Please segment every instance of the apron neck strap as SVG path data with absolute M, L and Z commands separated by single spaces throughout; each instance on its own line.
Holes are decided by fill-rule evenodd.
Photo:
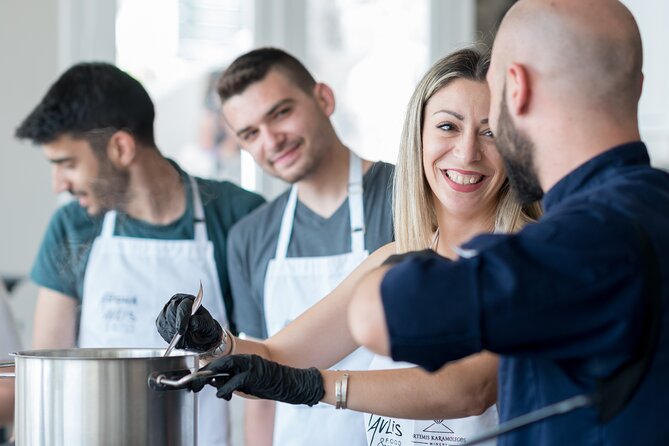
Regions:
M 208 239 L 204 209 L 197 183 L 194 177 L 189 175 L 188 177 L 191 187 L 193 202 L 194 224 L 194 240 L 201 242 L 206 242 Z
M 192 194 L 194 221 L 194 240 L 201 242 L 206 242 L 208 238 L 203 206 L 196 180 L 192 177 L 188 176 L 189 181 Z M 111 238 L 114 233 L 117 214 L 117 210 L 109 210 L 104 216 L 102 229 L 100 235 L 101 238 Z
M 349 151 L 350 155 L 349 172 L 348 197 L 351 229 L 351 251 L 355 253 L 362 253 L 365 249 L 365 229 L 364 218 L 363 185 L 362 161 L 355 153 Z
M 110 238 L 113 236 L 115 225 L 116 220 L 117 212 L 116 210 L 111 210 L 106 212 L 104 216 L 102 229 L 101 232 L 100 237 L 105 238 Z
M 365 242 L 364 238 L 365 232 L 364 217 L 362 161 L 354 152 L 349 151 L 350 157 L 349 168 L 348 191 L 348 199 L 350 219 L 351 243 L 351 251 L 357 253 L 365 251 Z M 291 236 L 297 202 L 297 185 L 293 185 L 282 217 L 277 246 L 275 254 L 275 259 L 285 259 L 287 254 L 288 247 Z

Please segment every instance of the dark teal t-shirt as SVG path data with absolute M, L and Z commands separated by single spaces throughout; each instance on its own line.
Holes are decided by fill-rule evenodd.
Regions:
M 103 216 L 92 217 L 75 201 L 60 207 L 53 216 L 48 227 L 31 272 L 31 279 L 38 285 L 72 297 L 81 302 L 83 291 L 83 281 L 87 263 L 94 239 L 99 235 L 102 228 Z M 213 244 L 216 265 L 228 319 L 232 322 L 232 301 L 227 269 L 226 252 L 228 231 L 233 224 L 264 202 L 262 197 L 230 183 L 196 178 L 203 205 L 208 235 Z M 179 168 L 186 190 L 187 203 L 185 212 L 178 220 L 166 225 L 155 225 L 132 218 L 119 212 L 115 227 L 114 235 L 171 240 L 190 239 L 194 238 L 194 211 L 191 187 L 185 173 Z

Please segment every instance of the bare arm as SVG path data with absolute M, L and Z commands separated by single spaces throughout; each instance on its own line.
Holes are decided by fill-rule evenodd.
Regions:
M 381 415 L 413 419 L 456 418 L 480 414 L 496 401 L 498 360 L 495 355 L 485 352 L 450 363 L 433 373 L 429 373 L 419 368 L 361 372 L 349 372 L 349 389 L 353 392 L 348 395 L 348 408 Z M 381 282 L 389 267 L 383 266 L 368 272 L 358 283 L 351 300 L 348 317 L 353 336 L 358 343 L 380 354 L 389 355 L 389 337 L 380 292 Z M 323 401 L 334 405 L 334 383 L 343 372 L 323 371 L 326 394 Z
M 245 446 L 272 446 L 274 422 L 276 404 L 274 401 L 258 399 L 244 399 L 244 422 Z
M 358 281 L 367 273 L 377 267 L 391 255 L 395 253 L 395 244 L 391 243 L 380 248 L 373 253 L 363 262 L 329 294 L 277 334 L 262 342 L 236 339 L 235 353 L 256 354 L 277 362 L 295 367 L 309 367 L 328 368 L 355 350 L 358 346 L 354 340 L 347 322 L 347 310 Z
M 349 371 L 347 407 L 352 410 L 399 418 L 414 419 L 459 418 L 481 414 L 495 402 L 497 397 L 497 372 L 498 360 L 496 355 L 487 352 L 483 352 L 446 365 L 436 372 L 431 373 L 419 368 L 412 368 L 370 371 Z M 324 381 L 325 395 L 322 401 L 334 405 L 335 401 L 334 393 L 336 380 L 341 379 L 342 371 L 321 371 Z
M 50 289 L 41 287 L 38 292 L 38 297 L 35 311 L 32 346 L 36 349 L 59 348 L 71 348 L 75 346 L 76 316 L 77 300 L 74 298 Z
M 370 271 L 358 281 L 357 286 L 353 292 L 348 313 L 348 319 L 351 333 L 356 342 L 374 352 L 386 356 L 390 356 L 389 336 L 380 291 L 382 281 L 390 266 L 383 266 Z

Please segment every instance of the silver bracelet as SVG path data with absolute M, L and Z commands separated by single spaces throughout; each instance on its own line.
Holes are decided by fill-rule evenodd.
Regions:
M 222 331 L 221 339 L 218 344 L 211 349 L 201 354 L 199 358 L 208 360 L 211 359 L 228 355 L 233 354 L 236 346 L 235 338 L 232 334 L 227 328 L 223 328 Z
M 335 385 L 335 409 L 347 409 L 347 394 L 348 382 L 349 374 L 345 372 L 342 376 L 341 380 L 336 380 Z

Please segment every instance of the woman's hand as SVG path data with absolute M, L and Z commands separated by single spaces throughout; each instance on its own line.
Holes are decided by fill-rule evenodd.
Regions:
M 194 380 L 190 385 L 191 389 L 197 393 L 208 383 L 218 388 L 217 396 L 226 400 L 230 400 L 233 392 L 237 391 L 260 398 L 278 401 L 293 404 L 305 404 L 311 406 L 318 403 L 324 396 L 323 378 L 317 368 L 300 369 L 282 365 L 255 355 L 231 355 L 215 360 L 200 370 L 211 370 L 214 374 L 227 373 L 231 376 L 224 378 L 216 378 L 212 380 L 205 378 Z
M 162 338 L 169 343 L 177 332 L 182 336 L 175 347 L 179 349 L 183 349 L 200 353 L 206 352 L 218 346 L 222 338 L 223 331 L 221 326 L 202 305 L 195 314 L 191 315 L 192 307 L 196 296 L 185 294 L 175 294 L 165 305 L 156 320 L 156 327 Z

